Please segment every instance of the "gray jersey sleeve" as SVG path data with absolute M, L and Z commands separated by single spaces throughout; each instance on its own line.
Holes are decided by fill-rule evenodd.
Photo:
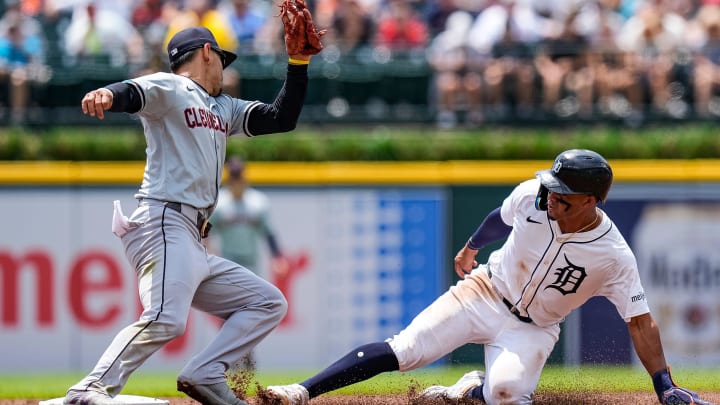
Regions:
M 138 90 L 141 100 L 141 107 L 137 114 L 151 119 L 155 119 L 163 117 L 169 109 L 173 108 L 180 99 L 176 91 L 176 87 L 179 81 L 177 75 L 165 73 L 156 73 L 125 81 L 125 82 L 133 86 Z
M 216 98 L 221 115 L 229 118 L 225 121 L 229 123 L 229 128 L 228 135 L 242 134 L 249 137 L 253 136 L 248 129 L 248 122 L 251 111 L 262 103 L 255 101 L 250 101 L 234 98 L 224 94 Z

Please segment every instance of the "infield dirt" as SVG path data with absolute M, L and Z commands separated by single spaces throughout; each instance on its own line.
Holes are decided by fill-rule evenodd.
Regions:
M 570 405 L 582 404 L 593 405 L 628 404 L 636 404 L 643 405 L 658 404 L 657 398 L 653 394 L 645 392 L 641 393 L 611 393 L 607 394 L 589 393 L 547 394 L 536 393 L 534 404 L 543 405 L 565 404 Z M 439 405 L 437 404 L 420 404 L 413 401 L 410 393 L 403 395 L 364 395 L 360 396 L 344 395 L 332 395 L 322 396 L 311 400 L 310 405 Z M 38 399 L 0 399 L 0 405 L 37 405 Z M 171 405 L 199 405 L 189 398 L 167 398 Z M 720 392 L 702 392 L 701 397 L 716 404 L 720 404 Z M 250 405 L 266 405 L 257 397 L 247 398 Z M 482 404 L 478 401 L 467 401 L 461 405 L 467 405 Z

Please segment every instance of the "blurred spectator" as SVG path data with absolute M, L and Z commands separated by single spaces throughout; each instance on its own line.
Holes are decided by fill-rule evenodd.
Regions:
M 326 28 L 331 26 L 333 18 L 340 0 L 315 0 L 312 5 L 308 3 L 313 16 L 313 19 L 318 29 Z
M 337 0 L 337 5 L 332 20 L 332 29 L 329 30 L 323 41 L 328 45 L 333 45 L 337 46 L 341 53 L 350 53 L 360 48 L 371 46 L 375 33 L 375 26 L 371 16 L 363 7 L 359 0 Z
M 588 47 L 588 40 L 577 31 L 576 19 L 581 14 L 577 12 L 566 15 L 560 34 L 556 37 L 544 40 L 535 57 L 535 66 L 540 76 L 542 88 L 542 107 L 546 113 L 552 113 L 565 117 L 578 113 L 584 118 L 590 118 L 593 111 L 593 96 L 594 76 L 589 61 L 589 55 L 592 51 Z
M 230 0 L 232 8 L 228 13 L 230 24 L 238 44 L 238 53 L 249 53 L 252 49 L 255 37 L 267 20 L 267 16 L 252 8 L 249 0 Z
M 419 17 L 417 12 L 404 0 L 389 0 L 386 9 L 383 11 L 378 23 L 378 30 L 376 40 L 377 45 L 386 47 L 394 50 L 403 51 L 413 49 L 418 49 L 426 45 L 428 41 L 428 34 L 427 27 L 424 21 Z
M 35 17 L 41 14 L 43 10 L 44 4 L 44 0 L 9 0 L 11 1 L 6 1 L 6 5 L 15 2 L 19 2 L 20 6 L 20 10 L 24 16 Z
M 210 221 L 214 225 L 210 240 L 211 248 L 219 250 L 222 256 L 239 264 L 258 275 L 270 279 L 271 273 L 283 275 L 288 272 L 288 263 L 280 248 L 276 234 L 271 225 L 270 216 L 270 206 L 268 196 L 263 192 L 252 187 L 247 178 L 245 162 L 234 156 L 229 158 L 226 164 L 228 175 L 226 183 L 219 191 L 218 202 Z M 260 243 L 266 243 L 272 258 L 268 271 L 259 268 L 262 251 Z
M 95 3 L 91 2 L 76 7 L 73 11 L 71 24 L 66 29 L 64 38 L 66 55 L 70 58 L 66 63 L 71 64 L 91 62 L 108 63 L 114 66 L 125 66 L 131 64 L 135 66 L 140 66 L 145 63 L 144 41 L 138 30 L 128 20 L 111 10 L 98 8 Z
M 666 12 L 672 13 L 679 16 L 688 21 L 696 16 L 700 8 L 702 2 L 707 2 L 706 0 L 655 0 L 658 5 Z M 712 2 L 716 0 L 711 0 L 709 2 Z
M 18 0 L 5 0 L 5 10 L 0 19 L 0 31 L 3 35 L 3 38 L 7 39 L 9 31 L 12 29 L 18 30 L 16 39 L 21 39 L 22 46 L 23 50 L 26 54 L 25 59 L 30 59 L 37 62 L 43 61 L 45 48 L 46 45 L 42 33 L 42 28 L 36 19 L 26 14 L 22 11 L 21 2 Z
M 249 183 L 246 173 L 245 162 L 232 155 L 225 164 L 228 174 L 226 182 L 219 191 L 217 205 L 210 219 L 213 225 L 213 231 L 206 241 L 209 250 L 242 266 L 246 269 L 272 282 L 276 282 L 289 275 L 290 265 L 279 245 L 277 235 L 271 224 L 269 198 L 265 193 L 255 188 Z M 255 352 L 250 352 L 243 360 L 242 368 L 249 370 L 256 367 Z M 263 250 L 261 244 L 266 244 L 271 256 L 269 267 L 261 268 Z
M 163 45 L 167 28 L 166 16 L 167 6 L 170 2 L 161 0 L 139 0 L 132 11 L 131 16 L 131 22 L 138 30 L 144 38 L 147 63 L 141 69 L 137 71 L 136 75 L 141 75 L 148 74 L 160 71 L 167 71 L 169 67 L 167 60 L 167 52 Z
M 463 10 L 469 12 L 473 15 L 477 15 L 495 0 L 455 0 L 455 4 L 459 10 Z
M 2 97 L 10 106 L 10 123 L 19 125 L 25 121 L 30 103 L 30 89 L 33 84 L 44 83 L 49 79 L 49 71 L 44 64 L 44 42 L 38 24 L 31 18 L 23 15 L 17 2 L 6 2 L 6 11 L 0 20 L 0 82 L 4 90 Z
M 536 95 L 535 70 L 532 62 L 533 48 L 540 38 L 541 20 L 534 11 L 524 3 L 513 0 L 500 0 L 489 6 L 477 17 L 469 34 L 471 47 L 475 53 L 486 56 L 487 60 L 483 75 L 486 86 L 486 101 L 488 105 L 487 112 L 495 118 L 503 117 L 508 112 L 508 97 L 515 105 L 515 112 L 525 118 L 533 113 Z
M 436 0 L 427 2 L 424 13 L 424 19 L 427 24 L 430 37 L 434 37 L 446 29 L 446 21 L 453 12 L 460 10 L 457 5 L 457 0 Z
M 140 0 L 133 9 L 131 15 L 131 22 L 136 28 L 142 32 L 144 32 L 152 26 L 162 20 L 163 6 L 163 0 Z
M 255 37 L 253 48 L 255 53 L 269 57 L 279 54 L 285 51 L 284 36 L 284 29 L 280 18 L 268 18 L 263 26 L 260 28 Z
M 437 108 L 437 123 L 440 128 L 447 129 L 453 128 L 457 123 L 459 110 L 466 110 L 468 114 L 468 124 L 477 125 L 482 121 L 482 83 L 480 75 L 477 70 L 472 68 L 468 57 L 467 38 L 473 19 L 471 15 L 464 11 L 456 11 L 448 17 L 446 24 L 446 29 L 433 39 L 428 50 L 428 60 L 434 74 L 434 92 Z
M 586 14 L 592 11 L 592 6 L 595 1 L 581 0 L 566 0 L 562 1 L 552 0 L 515 0 L 515 2 L 520 3 L 530 8 L 537 18 L 537 30 L 543 38 L 550 39 L 556 39 L 561 35 L 571 14 L 573 15 L 574 32 L 584 36 L 587 30 L 593 27 L 583 24 Z
M 639 122 L 643 119 L 643 88 L 641 78 L 632 58 L 628 53 L 620 50 L 616 43 L 616 37 L 625 22 L 621 12 L 621 0 L 598 0 L 598 19 L 596 24 L 598 28 L 590 39 L 592 64 L 595 74 L 595 86 L 597 97 L 598 112 L 603 114 Z
M 185 8 L 178 8 L 174 11 L 165 10 L 168 14 L 168 26 L 164 46 L 166 46 L 172 36 L 176 33 L 183 29 L 198 25 L 206 27 L 212 32 L 221 48 L 234 51 L 238 49 L 238 41 L 235 34 L 228 17 L 218 10 L 212 0 L 185 0 Z
M 594 28 L 587 36 L 591 47 L 616 47 L 616 38 L 625 23 L 626 19 L 621 12 L 621 6 L 624 0 L 597 0 L 595 17 L 587 22 Z
M 168 41 L 178 32 L 183 29 L 199 25 L 208 28 L 213 34 L 220 48 L 237 52 L 239 44 L 229 18 L 214 6 L 213 0 L 185 0 L 185 9 L 180 9 L 171 5 L 165 8 L 164 12 L 166 17 L 167 25 L 166 36 L 161 49 L 166 49 Z M 223 70 L 223 90 L 232 97 L 238 97 L 240 93 L 240 78 L 237 70 L 232 68 Z
M 677 54 L 687 27 L 687 21 L 677 14 L 666 12 L 653 1 L 647 1 L 638 6 L 637 13 L 625 23 L 618 37 L 618 46 L 630 56 L 648 84 L 652 107 L 656 113 L 668 113 L 671 99 L 670 84 L 673 79 L 673 73 Z
M 694 104 L 695 114 L 701 118 L 708 118 L 711 114 L 720 115 L 720 104 L 715 97 L 720 85 L 720 4 L 709 4 L 703 6 L 698 13 L 696 22 L 703 31 L 704 35 L 703 43 L 694 54 L 694 70 L 692 78 L 694 93 Z

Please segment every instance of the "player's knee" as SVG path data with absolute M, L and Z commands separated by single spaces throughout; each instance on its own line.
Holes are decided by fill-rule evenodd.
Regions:
M 505 381 L 500 383 L 491 385 L 487 388 L 489 392 L 485 392 L 486 401 L 490 404 L 532 404 L 532 399 L 533 389 L 519 381 Z
M 159 338 L 162 339 L 170 340 L 183 335 L 187 326 L 186 320 L 175 317 L 167 316 L 160 316 L 150 327 Z
M 270 317 L 279 323 L 284 318 L 287 313 L 288 309 L 288 305 L 287 301 L 283 295 L 280 293 L 268 301 L 266 304 L 271 314 Z
M 162 337 L 166 340 L 171 340 L 181 336 L 184 334 L 186 327 L 186 323 L 163 323 L 160 327 L 156 329 Z

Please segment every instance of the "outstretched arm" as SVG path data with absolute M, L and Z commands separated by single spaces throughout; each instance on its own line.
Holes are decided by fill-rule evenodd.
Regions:
M 83 113 L 100 119 L 104 119 L 104 111 L 135 113 L 140 110 L 141 105 L 140 96 L 136 88 L 125 82 L 118 82 L 89 92 L 82 98 L 81 105 Z
M 689 390 L 677 386 L 672 379 L 664 355 L 658 327 L 651 315 L 647 313 L 632 318 L 628 324 L 628 328 L 636 352 L 646 370 L 652 377 L 654 389 L 661 404 L 694 404 L 701 405 L 709 403 L 700 399 L 697 394 Z
M 290 131 L 295 128 L 301 112 L 306 97 L 308 82 L 308 65 L 295 64 L 291 62 L 288 64 L 286 80 L 272 104 L 262 104 L 251 110 L 248 122 L 248 130 L 253 135 L 259 135 Z
M 464 247 L 459 251 L 454 260 L 456 273 L 460 278 L 464 278 L 465 274 L 469 274 L 478 264 L 475 257 L 479 249 L 487 244 L 507 237 L 513 228 L 504 223 L 500 213 L 501 209 L 499 207 L 490 212 L 470 238 Z
M 253 135 L 258 135 L 281 132 L 288 132 L 295 128 L 304 103 L 308 81 L 307 68 L 312 55 L 319 53 L 323 48 L 320 40 L 326 31 L 322 30 L 318 31 L 314 25 L 311 14 L 304 0 L 284 0 L 280 5 L 281 10 L 280 15 L 283 23 L 286 49 L 289 59 L 287 77 L 283 87 L 272 104 L 263 104 L 251 111 L 248 123 L 248 131 Z
M 100 88 L 86 93 L 81 102 L 81 105 L 83 113 L 99 119 L 104 119 L 104 111 L 110 109 L 113 104 L 113 92 L 106 88 Z
M 636 352 L 647 372 L 652 375 L 659 371 L 668 369 L 667 368 L 658 328 L 653 318 L 649 313 L 633 317 L 627 325 Z

